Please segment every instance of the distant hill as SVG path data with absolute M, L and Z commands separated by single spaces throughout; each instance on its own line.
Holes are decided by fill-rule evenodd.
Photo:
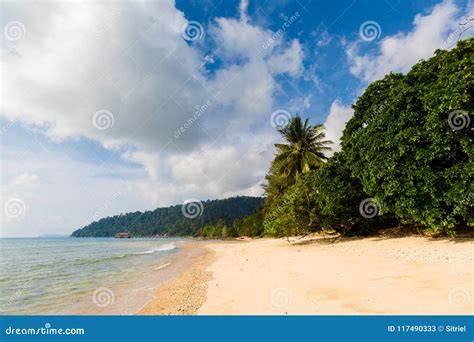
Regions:
M 215 200 L 210 200 L 199 203 L 191 203 L 185 206 L 178 205 L 162 208 L 158 208 L 152 211 L 138 212 L 140 211 L 103 218 L 73 232 L 71 237 L 113 237 L 117 232 L 126 231 L 130 232 L 132 236 L 138 237 L 140 236 L 144 237 L 160 235 L 177 236 L 189 236 L 199 234 L 201 229 L 205 226 L 215 224 L 219 221 L 223 221 L 230 227 L 235 219 L 241 219 L 246 216 L 251 214 L 259 207 L 263 204 L 263 198 L 257 197 L 248 197 L 244 196 Z

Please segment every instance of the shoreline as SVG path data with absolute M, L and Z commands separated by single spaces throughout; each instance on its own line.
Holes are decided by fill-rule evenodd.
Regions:
M 190 256 L 189 250 L 192 248 L 199 248 L 198 254 L 192 256 L 193 260 L 174 277 L 156 288 L 154 292 L 154 298 L 146 303 L 143 307 L 138 310 L 134 315 L 194 315 L 197 311 L 205 302 L 208 282 L 212 277 L 211 273 L 207 270 L 208 266 L 214 261 L 214 252 L 207 248 L 207 245 L 201 245 L 201 242 L 197 243 L 188 243 L 182 247 L 185 253 Z M 193 255 L 197 252 L 193 250 Z
M 143 315 L 344 315 L 384 315 L 430 315 L 434 314 L 465 315 L 474 312 L 472 293 L 474 239 L 432 239 L 420 236 L 394 237 L 380 237 L 343 238 L 334 243 L 333 239 L 308 237 L 290 245 L 285 239 L 256 239 L 210 242 L 202 246 L 204 253 L 196 258 L 189 267 L 182 270 L 181 274 L 158 288 L 155 293 L 155 298 L 136 314 Z

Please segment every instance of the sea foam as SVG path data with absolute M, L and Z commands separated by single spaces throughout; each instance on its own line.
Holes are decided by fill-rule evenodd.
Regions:
M 157 252 L 167 251 L 172 250 L 176 248 L 176 245 L 172 243 L 168 243 L 161 246 L 160 247 L 149 250 L 142 252 L 138 252 L 133 254 L 151 254 Z

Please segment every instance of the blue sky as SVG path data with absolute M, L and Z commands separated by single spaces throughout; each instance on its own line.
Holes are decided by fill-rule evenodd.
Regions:
M 359 39 L 359 28 L 362 23 L 371 20 L 376 21 L 381 27 L 380 37 L 375 41 L 361 45 L 361 50 L 367 52 L 377 50 L 377 41 L 400 32 L 412 31 L 414 17 L 418 14 L 427 14 L 439 1 L 434 0 L 426 1 L 353 1 L 311 1 L 249 1 L 248 15 L 254 23 L 276 32 L 284 22 L 284 18 L 298 12 L 300 16 L 297 22 L 289 27 L 285 32 L 286 39 L 299 39 L 305 51 L 304 65 L 306 70 L 311 70 L 311 77 L 317 77 L 320 83 L 319 89 L 312 81 L 303 78 L 293 79 L 282 77 L 281 83 L 283 87 L 282 104 L 296 97 L 312 95 L 312 105 L 303 113 L 316 121 L 323 122 L 334 99 L 339 98 L 344 103 L 350 103 L 360 94 L 360 90 L 366 83 L 351 74 L 343 43 L 344 41 L 351 42 Z M 177 8 L 183 11 L 189 20 L 196 20 L 206 25 L 211 25 L 216 16 L 221 16 L 239 18 L 239 1 L 204 1 L 176 1 Z M 212 54 L 212 39 L 205 39 L 203 50 Z M 460 7 L 467 6 L 467 2 L 457 1 Z
M 103 216 L 181 203 L 191 198 L 202 200 L 240 195 L 262 195 L 261 184 L 274 152 L 272 145 L 280 139 L 274 127 L 296 113 L 309 117 L 312 123 L 324 123 L 335 150 L 345 124 L 352 114 L 351 104 L 369 83 L 390 72 L 405 72 L 421 58 L 429 58 L 437 48 L 451 48 L 458 38 L 459 29 L 473 13 L 472 1 L 436 1 L 362 1 L 215 1 L 203 0 L 183 1 L 161 0 L 157 1 L 89 2 L 1 2 L 1 47 L 2 68 L 0 122 L 1 181 L 0 186 L 3 212 L 0 236 L 35 236 L 48 233 L 65 234 Z M 463 37 L 472 36 L 474 29 L 467 29 Z

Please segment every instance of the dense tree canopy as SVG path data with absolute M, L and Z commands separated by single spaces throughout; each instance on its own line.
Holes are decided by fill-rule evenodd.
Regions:
M 236 197 L 227 199 L 204 201 L 201 207 L 188 207 L 189 217 L 186 217 L 183 213 L 183 205 L 177 205 L 165 208 L 159 208 L 152 211 L 128 213 L 101 219 L 73 232 L 72 237 L 111 237 L 121 231 L 128 231 L 134 236 L 146 236 L 167 235 L 178 236 L 201 235 L 204 227 L 211 225 L 219 225 L 221 234 L 223 227 L 231 226 L 235 220 L 240 220 L 248 215 L 254 213 L 257 208 L 262 205 L 264 199 L 257 197 Z M 231 231 L 228 235 L 232 235 Z
M 474 109 L 474 38 L 461 42 L 451 51 L 438 50 L 433 58 L 417 63 L 407 75 L 389 74 L 382 80 L 372 83 L 354 105 L 354 116 L 347 124 L 342 139 L 342 149 L 347 159 L 347 166 L 355 178 L 359 179 L 366 193 L 378 199 L 383 211 L 393 213 L 405 223 L 416 222 L 438 230 L 451 230 L 465 223 L 474 224 L 472 211 L 474 186 L 474 170 L 472 157 L 474 152 L 472 125 L 469 127 L 469 115 Z
M 459 42 L 456 48 L 450 51 L 437 51 L 433 58 L 417 63 L 407 75 L 391 74 L 369 85 L 353 106 L 355 114 L 347 124 L 342 137 L 342 149 L 321 166 L 312 170 L 288 185 L 282 184 L 282 180 L 271 182 L 278 173 L 274 165 L 270 169 L 266 191 L 273 196 L 266 199 L 264 226 L 267 234 L 279 236 L 300 234 L 325 229 L 331 229 L 344 233 L 361 234 L 385 227 L 403 224 L 415 224 L 435 231 L 453 234 L 462 227 L 474 225 L 474 167 L 472 158 L 474 151 L 473 137 L 474 85 L 474 38 Z M 298 165 L 297 161 L 292 161 L 292 165 Z
M 266 178 L 267 183 L 264 187 L 266 196 L 266 207 L 271 208 L 275 201 L 280 201 L 279 197 L 283 196 L 285 190 L 292 186 L 302 175 L 307 173 L 322 166 L 327 157 L 324 153 L 330 150 L 329 146 L 332 142 L 325 139 L 324 127 L 321 125 L 311 126 L 308 119 L 303 120 L 297 115 L 292 118 L 288 124 L 278 130 L 284 139 L 286 143 L 275 144 L 276 150 L 276 154 Z

